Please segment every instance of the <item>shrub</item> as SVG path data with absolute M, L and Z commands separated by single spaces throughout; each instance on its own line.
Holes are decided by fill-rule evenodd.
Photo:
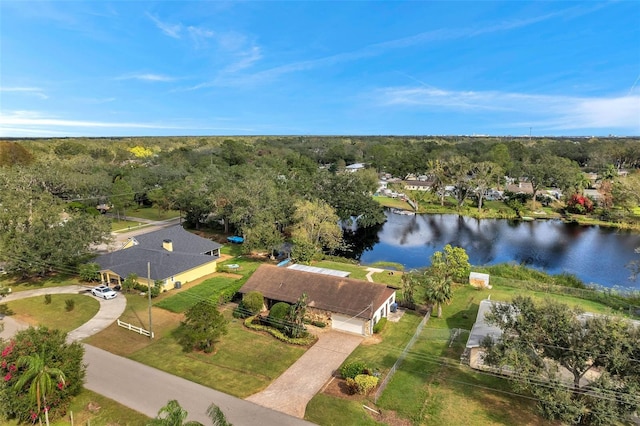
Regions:
M 52 300 L 52 296 L 49 294 L 45 294 L 44 297 L 44 304 L 47 305 L 51 304 Z
M 290 305 L 285 302 L 278 302 L 272 306 L 269 312 L 268 318 L 269 324 L 277 328 L 281 328 L 283 325 L 283 323 L 288 314 L 290 309 Z
M 347 378 L 346 380 L 347 392 L 351 395 L 358 393 L 358 385 L 355 380 L 356 379 L 351 378 Z
M 264 306 L 264 298 L 261 292 L 256 291 L 252 291 L 247 293 L 243 296 L 242 305 L 246 310 L 250 311 L 252 315 L 254 315 L 262 311 Z
M 65 376 L 65 384 L 61 386 L 55 386 L 52 394 L 47 394 L 46 401 L 49 408 L 49 416 L 52 421 L 61 417 L 67 413 L 71 399 L 81 391 L 85 375 L 85 367 L 83 363 L 84 347 L 78 343 L 66 343 L 66 334 L 58 330 L 50 330 L 45 327 L 31 328 L 17 332 L 11 341 L 0 342 L 0 358 L 2 362 L 0 366 L 0 377 L 4 378 L 0 387 L 0 418 L 4 419 L 3 424 L 7 424 L 5 419 L 16 419 L 19 424 L 33 424 L 34 420 L 31 416 L 35 410 L 29 396 L 29 385 L 19 389 L 14 386 L 24 372 L 24 368 L 15 368 L 17 361 L 23 355 L 27 356 L 40 355 L 46 367 L 61 369 Z M 34 414 L 42 420 L 44 416 L 43 411 Z
M 277 339 L 286 343 L 298 345 L 303 346 L 308 346 L 314 343 L 318 339 L 311 334 L 304 332 L 301 337 L 295 338 L 289 337 L 279 330 L 275 328 L 270 326 L 262 325 L 258 319 L 258 323 L 255 323 L 256 319 L 255 315 L 245 319 L 244 324 L 247 328 L 258 331 L 263 331 L 267 332 Z
M 347 379 L 351 378 L 352 379 L 366 371 L 367 367 L 365 363 L 360 361 L 355 361 L 344 364 L 340 367 L 340 373 L 343 378 Z
M 379 333 L 383 330 L 387 323 L 387 318 L 385 317 L 383 317 L 374 325 L 373 330 L 374 333 Z
M 360 374 L 355 377 L 355 382 L 357 386 L 357 393 L 364 395 L 368 394 L 372 390 L 377 386 L 379 378 L 377 377 L 365 374 Z
M 73 311 L 75 307 L 75 300 L 71 299 L 66 299 L 65 302 L 65 310 L 68 312 Z
M 84 264 L 80 265 L 78 269 L 80 278 L 84 281 L 89 282 L 94 282 L 100 280 L 100 273 L 99 275 L 100 266 L 95 263 Z
M 324 322 L 320 321 L 313 321 L 312 320 L 311 325 L 315 326 L 319 328 L 323 328 L 327 326 L 328 325 Z

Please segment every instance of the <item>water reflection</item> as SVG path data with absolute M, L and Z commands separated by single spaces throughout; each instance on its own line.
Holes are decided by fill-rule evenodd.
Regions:
M 481 220 L 453 215 L 401 215 L 387 212 L 387 222 L 375 230 L 357 231 L 347 236 L 346 240 L 351 244 L 351 250 L 342 254 L 358 259 L 365 264 L 381 261 L 399 262 L 409 269 L 428 266 L 431 255 L 448 244 L 465 248 L 472 264 L 491 264 L 509 262 L 524 264 L 552 273 L 568 272 L 576 275 L 584 281 L 609 286 L 617 285 L 628 286 L 637 284 L 628 280 L 629 272 L 624 266 L 630 261 L 638 258 L 633 249 L 640 246 L 640 234 L 595 226 L 581 226 L 554 220 L 525 222 L 487 219 Z

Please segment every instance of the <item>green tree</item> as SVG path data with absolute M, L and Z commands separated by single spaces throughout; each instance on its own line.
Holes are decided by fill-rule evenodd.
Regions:
M 431 267 L 435 266 L 443 270 L 448 280 L 459 283 L 463 283 L 467 281 L 470 271 L 470 265 L 468 255 L 464 249 L 460 247 L 454 247 L 449 244 L 447 244 L 442 251 L 435 252 L 430 259 L 431 263 Z
M 640 353 L 639 330 L 631 324 L 621 319 L 602 316 L 579 317 L 580 312 L 560 303 L 550 300 L 538 305 L 529 297 L 516 296 L 511 303 L 495 303 L 486 317 L 488 323 L 500 327 L 503 335 L 497 339 L 486 337 L 482 344 L 486 351 L 484 362 L 508 372 L 515 390 L 530 394 L 538 400 L 538 409 L 546 418 L 574 424 L 605 425 L 614 424 L 632 415 L 640 406 L 637 394 L 640 387 L 640 376 L 635 357 Z M 597 372 L 593 377 L 586 377 L 589 371 Z M 568 381 L 564 378 L 565 372 L 572 378 Z
M 202 423 L 195 421 L 185 421 L 189 413 L 183 408 L 181 406 L 177 400 L 170 400 L 165 406 L 160 409 L 155 419 L 146 424 L 149 426 L 203 426 Z M 213 426 L 232 426 L 232 424 L 227 421 L 225 416 L 221 409 L 216 405 L 212 403 L 207 410 L 207 414 L 211 421 Z
M 132 272 L 133 273 L 128 274 L 126 278 L 122 281 L 122 287 L 123 291 L 128 292 L 132 292 L 135 290 L 139 283 L 138 279 L 138 275 Z
M 428 301 L 434 303 L 437 308 L 437 317 L 440 318 L 442 314 L 442 305 L 445 303 L 449 303 L 453 296 L 452 283 L 451 278 L 447 270 L 447 264 L 440 262 L 430 265 L 425 274 L 425 296 Z
M 83 281 L 88 282 L 94 282 L 100 280 L 100 276 L 99 272 L 101 267 L 96 263 L 87 263 L 79 266 L 78 271 L 80 277 Z
M 120 213 L 122 212 L 123 217 L 121 219 L 126 220 L 126 210 L 130 207 L 134 205 L 134 191 L 131 185 L 122 177 L 117 177 L 114 181 L 111 190 L 110 201 L 116 211 L 119 221 L 120 219 Z
M 0 418 L 11 419 L 31 423 L 44 414 L 44 419 L 54 420 L 66 413 L 71 399 L 80 393 L 85 375 L 83 360 L 84 348 L 78 343 L 66 343 L 66 334 L 58 330 L 50 330 L 43 326 L 19 331 L 12 340 L 0 343 L 0 373 L 3 379 L 0 383 Z
M 292 338 L 298 338 L 302 336 L 305 331 L 305 327 L 303 322 L 306 312 L 308 296 L 303 293 L 293 306 L 290 307 L 289 312 L 285 319 L 284 330 L 285 334 Z
M 186 353 L 194 350 L 201 350 L 207 353 L 213 352 L 215 348 L 215 343 L 219 341 L 220 337 L 227 334 L 227 321 L 224 317 L 211 302 L 202 300 L 185 312 L 185 320 L 181 322 L 182 329 L 179 335 L 179 342 Z
M 301 200 L 296 203 L 292 220 L 294 222 L 291 230 L 292 238 L 299 244 L 304 243 L 313 247 L 315 252 L 318 253 L 324 248 L 331 250 L 337 249 L 341 245 L 342 237 L 342 231 L 338 223 L 339 219 L 332 207 L 322 200 L 312 201 Z
M 202 426 L 202 423 L 195 421 L 185 421 L 189 413 L 183 408 L 182 408 L 177 400 L 170 400 L 167 404 L 160 409 L 155 419 L 147 423 L 147 426 Z
M 403 300 L 406 306 L 410 308 L 414 308 L 416 300 L 416 293 L 417 289 L 421 286 L 420 277 L 418 277 L 414 271 L 408 273 L 404 273 L 401 278 L 402 286 L 402 290 Z
M 502 169 L 497 164 L 490 162 L 481 162 L 472 166 L 472 175 L 471 182 L 473 186 L 475 186 L 474 190 L 473 190 L 478 199 L 478 212 L 482 211 L 482 205 L 486 193 L 499 178 L 502 173 Z
M 48 366 L 45 361 L 44 355 L 32 354 L 19 357 L 16 365 L 19 369 L 24 368 L 14 386 L 18 390 L 27 386 L 29 389 L 28 394 L 32 403 L 36 405 L 37 409 L 36 413 L 40 413 L 41 407 L 44 407 L 45 422 L 49 426 L 49 408 L 47 398 L 53 393 L 56 386 L 63 388 L 65 383 L 65 374 L 61 369 Z

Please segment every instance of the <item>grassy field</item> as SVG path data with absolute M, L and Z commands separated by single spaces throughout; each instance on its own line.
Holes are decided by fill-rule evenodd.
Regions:
M 73 285 L 86 285 L 89 287 L 91 285 L 80 281 L 78 277 L 66 275 L 67 274 L 56 274 L 42 278 L 33 278 L 26 280 L 22 280 L 15 276 L 9 275 L 5 275 L 0 278 L 0 286 L 10 287 L 13 292 L 17 292 L 45 288 Z
M 113 217 L 111 228 L 113 232 L 123 232 L 128 231 L 132 229 L 137 229 L 143 226 L 146 226 L 146 224 L 132 220 L 119 220 Z
M 332 425 L 348 421 L 336 413 L 349 413 L 349 424 L 364 425 L 375 424 L 361 404 L 379 408 L 384 412 L 390 411 L 414 424 L 458 425 L 462 424 L 479 425 L 544 425 L 549 423 L 535 415 L 532 401 L 524 397 L 511 395 L 508 381 L 478 372 L 460 364 L 460 360 L 468 335 L 477 315 L 479 302 L 490 295 L 491 299 L 509 301 L 517 294 L 528 295 L 539 301 L 551 299 L 592 312 L 610 313 L 610 308 L 596 303 L 572 297 L 497 286 L 490 290 L 478 290 L 469 286 L 456 286 L 451 304 L 443 307 L 443 318 L 431 318 L 375 406 L 372 396 L 347 400 L 327 394 L 319 393 L 307 406 L 306 419 L 322 425 Z M 417 314 L 407 311 L 398 323 L 388 322 L 379 339 L 368 339 L 351 354 L 347 362 L 359 360 L 380 371 L 384 377 L 406 346 L 421 319 Z M 451 340 L 453 329 L 463 329 L 457 339 Z
M 385 207 L 394 208 L 413 211 L 413 208 L 407 202 L 402 200 L 399 198 L 394 198 L 383 196 L 373 196 L 373 199 L 383 206 Z
M 69 413 L 63 418 L 51 422 L 51 426 L 67 426 L 71 424 L 81 425 L 102 426 L 137 426 L 147 424 L 150 420 L 147 416 L 122 405 L 110 399 L 86 389 L 83 389 L 79 395 L 73 399 L 69 408 Z M 4 421 L 2 424 L 6 426 L 18 426 L 17 421 Z M 88 410 L 91 403 L 92 410 Z M 73 423 L 70 422 L 73 415 Z
M 368 273 L 367 266 L 360 266 L 353 264 L 325 260 L 313 263 L 313 266 L 349 272 L 351 273 L 349 277 L 350 278 L 365 280 Z M 372 278 L 374 282 L 381 283 L 397 288 L 401 287 L 402 272 L 392 271 L 391 270 L 372 274 Z
M 176 294 L 170 297 L 165 298 L 155 303 L 155 306 L 177 313 L 183 313 L 201 300 L 208 300 L 217 303 L 220 296 L 225 290 L 232 289 L 238 290 L 242 284 L 237 277 L 217 276 L 206 280 L 198 285 Z
M 40 296 L 32 298 L 17 300 L 6 303 L 11 311 L 15 312 L 14 318 L 28 323 L 35 326 L 41 324 L 53 329 L 57 329 L 67 332 L 73 330 L 86 322 L 94 316 L 99 309 L 99 302 L 93 298 L 85 295 L 67 294 L 53 294 L 51 297 L 51 304 L 44 304 L 45 296 Z M 72 300 L 76 303 L 73 311 L 67 312 L 65 308 L 65 300 Z
M 307 350 L 298 346 L 285 344 L 266 334 L 253 332 L 245 328 L 241 320 L 233 319 L 228 309 L 225 314 L 229 319 L 228 332 L 217 345 L 216 353 L 208 354 L 196 352 L 184 353 L 175 340 L 169 336 L 155 341 L 147 347 L 132 354 L 130 358 L 148 365 L 238 397 L 244 398 L 265 388 L 269 383 L 280 375 Z
M 133 218 L 138 218 L 156 221 L 161 220 L 165 220 L 179 217 L 181 212 L 177 210 L 161 211 L 159 209 L 152 207 L 147 207 L 145 208 L 140 208 L 129 210 L 127 212 L 127 216 Z

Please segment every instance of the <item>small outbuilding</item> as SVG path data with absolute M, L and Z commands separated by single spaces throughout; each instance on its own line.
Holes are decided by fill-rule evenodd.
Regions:
M 491 289 L 489 282 L 490 278 L 489 274 L 475 272 L 471 272 L 469 276 L 469 284 L 474 287 L 479 288 L 484 288 Z

